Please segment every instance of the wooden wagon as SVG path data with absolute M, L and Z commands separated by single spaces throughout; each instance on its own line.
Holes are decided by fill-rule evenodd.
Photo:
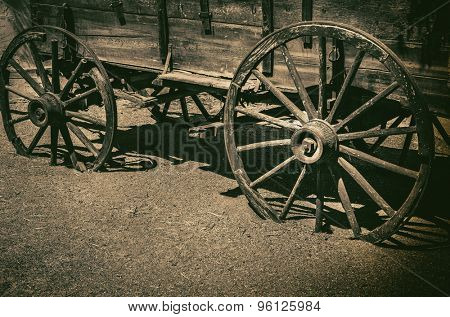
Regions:
M 312 214 L 316 220 L 315 231 L 326 230 L 329 224 L 347 223 L 356 237 L 372 242 L 382 241 L 394 233 L 416 207 L 426 186 L 434 153 L 433 123 L 448 143 L 448 137 L 435 115 L 448 115 L 448 1 L 428 1 L 292 0 L 288 1 L 268 0 L 99 0 L 33 0 L 29 5 L 29 16 L 23 11 L 16 12 L 16 17 L 29 21 L 33 25 L 16 36 L 4 52 L 0 62 L 0 99 L 3 121 L 7 136 L 20 155 L 33 155 L 45 132 L 51 133 L 48 144 L 52 165 L 57 163 L 59 134 L 71 163 L 76 169 L 97 171 L 108 165 L 117 127 L 116 98 L 124 98 L 149 109 L 156 120 L 164 121 L 172 101 L 180 102 L 184 121 L 191 121 L 186 100 L 190 97 L 207 122 L 201 128 L 222 126 L 229 163 L 243 193 L 259 216 L 279 222 Z M 210 113 L 198 95 L 206 93 L 223 102 L 225 106 L 216 113 Z M 139 94 L 147 88 L 152 89 L 150 94 Z M 344 213 L 338 211 L 337 203 L 342 205 Z

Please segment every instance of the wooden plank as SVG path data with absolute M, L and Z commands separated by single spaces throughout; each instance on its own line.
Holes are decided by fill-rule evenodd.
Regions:
M 260 26 L 262 22 L 261 0 L 249 0 L 245 1 L 233 0 L 210 0 L 209 4 L 213 22 L 217 22 L 238 23 L 244 25 Z M 169 18 L 179 18 L 195 20 L 199 20 L 200 5 L 198 0 L 167 0 L 167 9 Z M 157 15 L 157 0 L 128 0 L 123 2 L 123 7 L 124 13 L 143 15 Z M 110 7 L 111 0 L 68 0 L 63 2 L 74 8 L 80 8 L 103 11 L 113 11 Z M 36 3 L 40 4 L 55 5 L 61 5 L 61 0 L 37 0 Z M 125 20 L 128 22 L 125 15 Z
M 206 36 L 201 34 L 202 25 L 198 18 L 185 14 L 187 18 L 170 18 L 169 23 L 172 36 L 170 41 L 173 46 L 175 68 L 218 77 L 231 78 L 243 58 L 261 36 L 261 24 L 254 26 L 243 25 L 248 22 L 241 14 L 242 24 L 212 22 L 216 34 Z M 142 7 L 139 14 L 125 14 L 127 25 L 120 26 L 114 11 L 83 9 L 73 9 L 75 21 L 75 32 L 83 38 L 103 60 L 115 63 L 155 69 L 163 69 L 159 57 L 157 18 L 155 15 L 142 15 L 142 12 L 152 13 Z M 420 64 L 422 49 L 419 43 L 406 43 L 403 50 L 398 50 L 396 41 L 384 41 L 392 48 L 397 51 L 404 62 L 415 76 L 420 86 L 425 92 L 445 102 L 445 97 L 450 95 L 447 84 L 448 78 L 448 47 L 441 48 L 441 53 L 431 68 L 423 68 Z M 303 48 L 299 40 L 290 44 L 289 48 L 295 62 L 299 67 L 306 86 L 317 84 L 317 41 L 313 41 L 313 47 L 310 51 Z M 384 68 L 377 60 L 366 56 L 354 81 L 357 86 L 377 91 L 381 86 L 390 83 L 388 74 L 376 71 Z M 282 86 L 293 87 L 282 57 L 278 50 L 275 56 L 274 82 Z M 211 9 L 214 21 L 214 10 L 220 7 L 224 14 L 233 15 L 241 4 L 231 1 L 213 6 L 215 2 L 211 1 Z M 297 6 L 297 1 L 290 1 L 283 4 L 275 0 L 275 14 L 279 14 L 280 10 L 287 14 Z M 49 10 L 44 22 L 54 25 L 58 23 L 56 18 L 59 11 L 56 7 L 46 6 Z M 357 50 L 347 45 L 346 58 L 346 66 L 350 67 Z M 183 3 L 184 10 L 191 8 L 192 13 L 199 10 L 199 3 L 190 7 L 188 1 Z M 84 1 L 79 4 L 100 6 L 104 1 Z M 134 2 L 125 1 L 125 8 Z M 248 1 L 255 5 L 261 1 Z M 227 6 L 232 4 L 232 9 L 226 10 Z M 170 1 L 168 0 L 168 9 L 170 14 Z M 50 2 L 50 0 L 40 0 L 39 2 Z M 275 17 L 275 23 L 282 17 Z M 259 6 L 251 12 L 260 10 Z
M 147 37 L 153 37 L 157 32 L 157 21 L 155 17 L 130 14 L 124 15 L 128 23 L 124 26 L 120 26 L 116 19 L 115 13 L 94 10 L 72 9 L 76 23 L 75 33 L 79 35 L 128 37 L 132 38 Z M 444 47 L 438 55 L 432 67 L 424 68 L 420 63 L 422 51 L 422 45 L 415 43 L 405 43 L 404 49 L 399 50 L 397 41 L 385 41 L 401 58 L 413 74 L 448 79 L 448 47 Z M 216 44 L 223 45 L 228 41 L 232 42 L 237 38 L 242 37 L 241 45 L 244 45 L 245 49 L 237 58 L 243 58 L 248 50 L 256 43 L 258 36 L 257 28 L 247 28 L 243 26 L 235 26 L 228 23 L 217 24 L 218 29 L 215 37 L 201 38 L 207 41 L 211 40 L 211 46 Z M 197 46 L 195 42 L 200 34 L 202 28 L 200 20 L 194 21 L 174 19 L 170 19 L 169 26 L 177 35 L 178 39 L 193 40 L 192 47 Z M 294 57 L 298 55 L 298 61 L 305 64 L 317 64 L 317 58 L 315 52 L 317 48 L 317 41 L 314 41 L 312 50 L 306 50 L 298 45 L 290 49 Z M 361 67 L 372 69 L 384 69 L 382 65 L 373 59 L 366 57 Z M 48 16 L 44 18 L 44 22 L 50 24 L 57 24 L 58 9 L 54 7 L 48 12 Z M 347 45 L 346 56 L 347 63 L 351 63 L 357 52 L 353 47 Z M 231 51 L 234 56 L 236 51 L 234 46 Z M 222 39 L 224 43 L 217 43 L 217 39 Z M 233 33 L 238 31 L 240 34 Z
M 313 20 L 345 21 L 348 25 L 360 28 L 369 32 L 378 38 L 396 40 L 413 22 L 429 12 L 418 12 L 412 0 L 401 0 L 388 2 L 380 0 L 366 1 L 347 0 L 343 1 L 325 0 L 315 0 L 313 7 Z M 245 1 L 237 0 L 210 0 L 210 10 L 212 14 L 212 21 L 217 22 L 256 26 L 262 26 L 262 13 L 261 0 L 249 0 Z M 303 1 L 297 0 L 285 1 L 281 0 L 274 0 L 274 20 L 276 29 L 301 21 Z M 198 0 L 167 0 L 168 18 L 178 18 L 199 20 L 200 5 Z M 157 0 L 128 0 L 123 2 L 123 9 L 125 13 L 157 16 Z M 113 11 L 110 6 L 111 0 L 66 0 L 65 3 L 74 8 L 82 8 L 103 11 Z M 411 39 L 421 41 L 421 27 L 417 26 L 412 31 Z M 61 5 L 63 1 L 57 0 L 36 0 L 35 2 L 40 4 Z M 430 12 L 433 7 L 433 3 L 429 2 Z M 116 23 L 120 24 L 116 16 Z
M 327 0 L 314 0 L 313 5 L 313 20 L 326 20 L 331 21 L 344 22 L 350 26 L 358 27 L 380 38 L 387 39 L 396 39 L 399 33 L 408 26 L 408 12 L 413 3 L 411 0 L 402 0 L 386 2 L 381 0 L 367 1 L 363 1 L 347 0 L 343 1 Z M 275 0 L 275 27 L 280 28 L 298 22 L 302 12 L 301 11 L 302 1 L 291 1 Z

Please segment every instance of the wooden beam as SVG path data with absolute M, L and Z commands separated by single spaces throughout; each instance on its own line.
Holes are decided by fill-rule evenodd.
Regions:
M 262 37 L 265 37 L 270 34 L 274 31 L 274 18 L 273 0 L 262 0 L 263 25 L 262 32 Z M 262 65 L 262 72 L 265 76 L 269 76 L 269 77 L 273 76 L 274 62 L 274 54 L 272 51 L 269 55 L 264 58 Z
M 313 1 L 311 0 L 302 0 L 302 21 L 310 21 L 312 20 L 313 10 Z M 310 36 L 306 36 L 303 38 L 304 48 L 307 49 L 311 49 L 312 47 L 312 37 Z
M 169 27 L 167 9 L 166 0 L 158 0 L 158 17 L 159 35 L 159 39 L 160 57 L 163 64 L 165 64 L 169 48 Z

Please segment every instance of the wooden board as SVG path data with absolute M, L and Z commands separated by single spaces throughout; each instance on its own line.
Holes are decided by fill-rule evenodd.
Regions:
M 369 32 L 380 39 L 396 39 L 410 25 L 420 18 L 419 14 L 426 15 L 428 11 L 416 13 L 415 7 L 417 7 L 416 1 L 410 0 L 385 1 L 379 0 L 371 1 L 357 0 L 315 0 L 313 4 L 313 20 L 345 21 L 350 26 L 354 26 Z M 226 23 L 257 26 L 262 26 L 262 17 L 261 0 L 209 0 L 212 17 L 212 21 Z M 288 1 L 274 0 L 274 18 L 275 28 L 280 28 L 301 21 L 301 12 L 302 0 L 292 0 Z M 200 5 L 198 0 L 167 0 L 167 9 L 169 18 L 177 18 L 199 20 Z M 49 4 L 58 6 L 64 3 L 73 8 L 82 8 L 101 11 L 112 11 L 111 0 L 33 0 L 34 4 Z M 130 14 L 147 15 L 157 16 L 157 0 L 125 0 L 123 4 L 123 11 Z M 420 32 L 413 32 L 411 40 L 420 40 Z M 424 10 L 433 11 L 433 0 Z
M 210 0 L 210 10 L 212 14 L 212 24 L 214 31 L 212 35 L 203 35 L 201 22 L 198 15 L 200 8 L 199 0 L 180 1 L 167 0 L 170 34 L 170 42 L 173 46 L 174 68 L 219 77 L 230 78 L 246 54 L 261 37 L 262 14 L 260 0 L 241 1 L 235 0 Z M 75 21 L 75 33 L 83 38 L 103 60 L 126 65 L 157 69 L 163 69 L 159 54 L 159 33 L 157 21 L 157 0 L 132 0 L 124 1 L 125 25 L 121 26 L 115 14 L 109 6 L 110 0 L 69 0 L 64 2 L 72 7 Z M 421 66 L 422 45 L 414 36 L 400 49 L 397 37 L 411 21 L 412 0 L 400 0 L 395 2 L 350 0 L 337 1 L 325 0 L 314 0 L 313 20 L 324 19 L 338 21 L 345 21 L 350 25 L 358 27 L 384 40 L 401 58 L 418 80 L 421 87 L 427 93 L 439 96 L 448 96 L 448 46 L 443 46 L 435 58 L 431 67 Z M 275 27 L 279 28 L 299 21 L 301 16 L 301 1 L 286 1 L 274 0 Z M 307 82 L 313 83 L 315 67 L 318 62 L 315 45 L 310 49 L 303 49 L 299 40 L 291 52 L 295 60 L 301 67 Z M 56 25 L 60 23 L 58 6 L 62 1 L 52 0 L 36 0 L 39 11 L 43 12 L 43 22 Z M 369 82 L 368 88 L 384 84 L 385 80 L 378 80 L 374 73 L 383 69 L 379 63 L 367 58 L 362 65 L 359 78 L 363 81 Z M 284 65 L 277 65 L 275 69 L 275 82 L 285 85 L 288 77 Z M 350 65 L 356 51 L 348 47 L 346 66 Z

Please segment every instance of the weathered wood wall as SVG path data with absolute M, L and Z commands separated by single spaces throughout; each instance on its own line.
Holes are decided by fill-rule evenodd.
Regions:
M 166 0 L 169 19 L 170 42 L 173 46 L 175 68 L 217 76 L 230 77 L 251 47 L 261 38 L 262 15 L 261 0 L 210 0 L 209 5 L 212 16 L 213 35 L 202 35 L 202 23 L 199 17 L 200 0 Z M 436 99 L 448 97 L 449 67 L 448 36 L 443 45 L 438 45 L 429 61 L 424 63 L 424 51 L 422 43 L 426 37 L 427 27 L 431 22 L 427 20 L 412 28 L 406 37 L 405 31 L 409 25 L 444 1 L 438 0 L 423 1 L 419 0 L 375 1 L 351 0 L 313 0 L 313 20 L 331 20 L 358 27 L 380 38 L 398 53 L 414 75 L 425 93 Z M 83 38 L 103 60 L 115 63 L 161 69 L 162 65 L 159 50 L 159 34 L 157 12 L 157 0 L 123 0 L 123 8 L 126 25 L 121 25 L 115 13 L 110 6 L 112 0 L 32 0 L 35 17 L 39 23 L 61 25 L 60 7 L 64 2 L 72 8 L 75 22 L 75 33 Z M 302 0 L 274 0 L 274 20 L 275 28 L 279 28 L 301 20 Z M 302 64 L 301 71 L 306 82 L 313 84 L 317 78 L 317 63 L 316 46 L 311 49 L 304 49 L 300 42 L 291 47 L 295 60 Z M 389 81 L 386 73 L 380 71 L 380 65 L 367 58 L 359 73 L 360 83 L 365 82 L 365 88 L 376 89 L 381 85 Z M 275 77 L 279 84 L 289 84 L 286 67 L 278 61 L 275 68 Z M 350 63 L 355 52 L 350 52 L 346 56 Z M 21 4 L 25 1 L 9 1 Z M 275 61 L 279 60 L 281 56 L 275 56 Z M 403 34 L 403 40 L 398 36 Z

